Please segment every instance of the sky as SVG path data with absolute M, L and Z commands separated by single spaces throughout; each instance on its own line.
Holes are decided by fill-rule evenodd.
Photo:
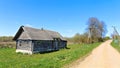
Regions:
M 71 37 L 75 35 L 77 33 L 83 34 L 86 31 L 88 19 L 91 17 L 95 17 L 99 19 L 100 21 L 104 21 L 107 26 L 108 33 L 105 35 L 110 36 L 113 31 L 112 25 L 113 27 L 114 25 L 120 34 L 120 0 L 0 0 L 0 36 L 14 36 L 18 30 L 20 26 L 27 26 L 36 28 L 40 29 L 42 28 L 59 32 L 62 36 L 67 37 Z

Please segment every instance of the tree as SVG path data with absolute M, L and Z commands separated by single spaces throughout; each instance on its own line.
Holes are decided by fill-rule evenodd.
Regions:
M 103 36 L 105 35 L 107 31 L 106 30 L 106 26 L 104 22 L 103 21 L 99 21 L 97 18 L 93 17 L 92 17 L 90 18 L 89 19 L 87 25 L 88 25 L 87 29 L 88 37 L 90 43 L 93 42 L 102 41 Z

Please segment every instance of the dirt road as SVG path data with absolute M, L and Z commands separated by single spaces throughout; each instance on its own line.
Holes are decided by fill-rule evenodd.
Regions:
M 103 43 L 98 47 L 92 51 L 91 55 L 90 55 L 87 57 L 86 57 L 84 61 L 80 62 L 78 62 L 70 67 L 68 68 L 120 68 L 120 53 L 117 52 L 110 44 L 112 40 L 108 40 L 110 41 L 107 41 Z

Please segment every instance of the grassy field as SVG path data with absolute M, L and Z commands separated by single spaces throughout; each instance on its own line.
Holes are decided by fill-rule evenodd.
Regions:
M 120 52 L 120 45 L 119 44 L 114 42 L 113 40 L 111 44 L 111 45 Z
M 16 43 L 14 42 L 0 42 L 0 48 L 15 48 L 16 46 L 15 47 Z
M 21 54 L 17 54 L 15 53 L 15 49 L 11 48 L 1 48 L 0 51 L 0 68 L 60 68 L 67 64 L 68 64 L 78 59 L 78 58 L 82 58 L 84 56 L 88 54 L 96 47 L 101 43 L 95 43 L 93 44 L 82 44 L 80 45 L 76 44 L 72 45 L 68 45 L 68 48 L 71 48 L 69 49 L 63 49 L 59 51 L 49 53 L 41 54 L 25 55 Z

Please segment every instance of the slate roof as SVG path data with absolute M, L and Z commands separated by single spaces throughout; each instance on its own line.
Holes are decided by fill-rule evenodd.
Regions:
M 40 29 L 33 28 L 31 27 L 21 26 L 15 36 L 14 36 L 13 40 L 21 39 L 28 40 L 26 39 L 33 40 L 53 40 L 55 38 L 60 38 L 62 40 L 66 40 L 57 32 L 48 30 Z

